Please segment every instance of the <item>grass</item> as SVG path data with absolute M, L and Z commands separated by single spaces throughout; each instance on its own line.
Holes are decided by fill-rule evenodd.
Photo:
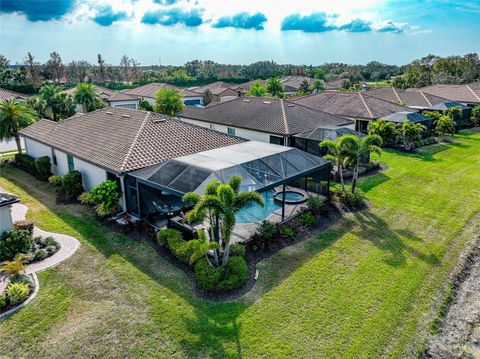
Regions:
M 447 295 L 448 277 L 464 245 L 472 236 L 471 221 L 480 209 L 480 173 L 476 165 L 480 159 L 480 131 L 469 131 L 457 136 L 455 143 L 432 146 L 415 155 L 386 150 L 380 159 L 389 166 L 388 170 L 363 179 L 360 184 L 371 204 L 370 210 L 348 215 L 334 227 L 318 236 L 283 250 L 258 265 L 260 276 L 253 290 L 241 300 L 218 304 L 198 299 L 192 295 L 187 276 L 154 252 L 150 247 L 114 233 L 99 224 L 89 209 L 78 205 L 57 206 L 50 186 L 12 168 L 1 168 L 0 186 L 21 196 L 22 201 L 31 208 L 27 216 L 43 229 L 73 235 L 83 242 L 79 252 L 63 264 L 39 275 L 41 289 L 34 301 L 17 313 L 0 321 L 0 356 L 25 357 L 166 357 L 173 358 L 196 357 L 279 357 L 371 358 L 376 357 L 413 357 L 423 346 L 430 326 L 438 312 L 439 304 Z

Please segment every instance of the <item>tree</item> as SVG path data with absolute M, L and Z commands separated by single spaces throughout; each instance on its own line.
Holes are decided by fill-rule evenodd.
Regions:
M 206 89 L 204 93 L 203 100 L 204 105 L 207 105 L 213 101 L 213 95 L 210 89 Z
M 345 192 L 345 186 L 344 182 L 343 173 L 344 163 L 345 159 L 340 147 L 340 141 L 339 143 L 340 138 L 339 137 L 335 143 L 331 140 L 324 140 L 318 145 L 322 148 L 326 148 L 328 150 L 328 154 L 322 157 L 328 160 L 334 162 L 337 167 L 339 173 L 342 191 Z
M 55 51 L 50 54 L 50 58 L 47 62 L 47 67 L 50 78 L 56 83 L 58 83 L 63 79 L 65 70 L 65 67 L 60 56 L 57 52 L 56 53 Z
M 35 113 L 28 105 L 22 102 L 15 104 L 14 99 L 9 101 L 0 101 L 0 139 L 3 140 L 14 138 L 16 142 L 18 153 L 22 153 L 19 131 L 33 123 L 37 120 Z
M 45 100 L 38 96 L 32 96 L 30 97 L 24 101 L 30 108 L 32 108 L 38 118 L 48 117 L 47 116 L 46 109 L 47 111 L 47 105 Z
M 281 80 L 277 77 L 272 77 L 268 80 L 267 85 L 267 90 L 272 96 L 280 98 L 283 98 L 284 94 L 284 87 L 280 81 Z
M 74 99 L 77 104 L 81 104 L 85 106 L 87 112 L 89 112 L 104 107 L 104 104 L 101 98 L 97 94 L 95 90 L 95 86 L 92 84 L 82 83 L 78 83 L 75 89 L 74 95 Z
M 160 113 L 168 115 L 173 116 L 183 108 L 184 106 L 182 97 L 178 91 L 172 88 L 165 88 L 157 91 L 155 97 L 154 111 Z
M 140 109 L 147 111 L 153 111 L 153 108 L 147 100 L 140 100 L 139 105 Z
M 98 54 L 97 58 L 98 70 L 97 72 L 99 77 L 102 84 L 105 84 L 106 82 L 106 69 L 105 60 L 103 59 L 101 54 Z
M 455 124 L 454 122 L 449 116 L 443 115 L 434 122 L 435 130 L 435 132 L 440 138 L 443 142 L 445 136 L 448 135 L 454 135 L 456 131 Z
M 122 72 L 124 80 L 124 81 L 129 82 L 130 63 L 130 60 L 127 55 L 123 55 L 120 62 L 120 65 Z
M 400 131 L 405 145 L 405 149 L 408 151 L 411 149 L 414 143 L 421 140 L 423 131 L 427 128 L 425 126 L 419 123 L 413 123 L 407 120 L 402 125 Z
M 75 112 L 75 104 L 74 100 L 72 96 L 64 92 L 62 92 L 61 88 L 55 85 L 43 85 L 39 92 L 40 98 L 44 100 L 46 104 L 46 111 L 48 116 L 50 111 L 54 121 L 56 121 L 72 116 Z
M 474 126 L 479 126 L 480 124 L 480 105 L 476 105 L 478 106 L 474 106 L 471 111 L 471 118 L 470 116 L 471 121 Z
M 208 252 L 211 251 L 220 249 L 220 245 L 218 243 L 209 241 L 206 234 L 204 230 L 200 230 L 196 233 L 198 234 L 198 239 L 195 239 L 188 242 L 188 247 L 193 251 L 189 259 L 191 265 L 192 264 L 205 255 L 207 261 L 209 265 L 213 267 L 213 265 L 210 260 L 208 256 Z
M 397 142 L 398 134 L 398 130 L 396 125 L 381 118 L 374 121 L 371 121 L 368 125 L 368 133 L 371 135 L 379 135 L 382 139 L 382 144 L 385 146 L 394 146 Z
M 344 163 L 349 165 L 353 170 L 353 174 L 351 188 L 351 192 L 355 194 L 355 191 L 359 173 L 359 165 L 362 158 L 369 156 L 372 152 L 380 155 L 381 151 L 380 147 L 382 143 L 381 137 L 377 135 L 369 135 L 360 140 L 357 136 L 351 135 L 341 136 L 339 140 L 339 147 L 344 159 Z
M 310 94 L 311 92 L 310 86 L 308 81 L 306 79 L 302 81 L 299 87 L 299 92 L 302 94 Z
M 10 66 L 10 62 L 5 56 L 1 55 L 0 56 L 0 71 L 4 71 L 8 69 Z
M 262 206 L 264 205 L 263 197 L 258 192 L 252 191 L 239 193 L 240 184 L 242 180 L 240 176 L 233 176 L 227 184 L 221 184 L 217 181 L 213 182 L 208 189 L 208 194 L 201 197 L 196 193 L 187 193 L 182 199 L 187 202 L 195 203 L 192 216 L 195 218 L 205 218 L 209 214 L 214 214 L 209 223 L 210 227 L 216 227 L 216 229 L 211 230 L 210 233 L 219 232 L 219 242 L 223 251 L 223 255 L 222 266 L 227 266 L 229 255 L 231 234 L 236 223 L 236 214 L 244 207 L 252 203 L 256 203 Z
M 267 91 L 266 87 L 259 83 L 260 82 L 255 82 L 250 88 L 250 89 L 248 93 L 249 96 L 262 97 L 266 95 Z
M 455 106 L 446 110 L 445 113 L 447 115 L 454 121 L 459 119 L 460 117 L 461 119 L 462 112 L 461 108 L 459 106 Z
M 140 65 L 141 64 L 134 59 L 132 59 L 130 60 L 132 67 L 132 72 L 131 70 L 132 79 L 134 82 L 138 82 L 141 76 L 141 72 L 139 67 Z
M 326 74 L 325 70 L 321 68 L 316 68 L 314 72 L 314 78 L 320 80 L 325 80 L 325 76 Z
M 26 57 L 24 61 L 28 68 L 28 75 L 29 79 L 33 84 L 38 85 L 39 85 L 41 81 L 39 71 L 38 72 L 39 63 L 34 61 L 36 60 L 35 59 L 33 55 L 29 52 L 28 52 Z
M 323 80 L 315 79 L 312 85 L 312 90 L 316 93 L 317 93 L 324 90 L 325 88 L 325 84 Z

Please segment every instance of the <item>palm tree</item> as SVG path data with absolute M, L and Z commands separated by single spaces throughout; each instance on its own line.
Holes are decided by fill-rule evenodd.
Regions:
M 154 111 L 159 113 L 168 115 L 173 116 L 183 108 L 184 106 L 182 97 L 178 91 L 172 88 L 165 88 L 157 91 L 155 97 Z
M 218 250 L 220 247 L 218 243 L 208 240 L 205 231 L 201 230 L 197 231 L 198 239 L 192 240 L 188 242 L 188 247 L 193 251 L 189 259 L 191 265 L 192 264 L 205 255 L 207 261 L 209 265 L 213 267 L 213 265 L 210 260 L 207 253 L 211 250 Z M 218 266 L 218 261 L 217 264 Z
M 440 138 L 443 141 L 446 134 L 454 135 L 454 134 L 456 130 L 455 125 L 453 119 L 445 115 L 439 118 L 434 122 L 435 128 L 435 132 Z
M 85 83 L 80 83 L 76 85 L 74 95 L 74 99 L 76 103 L 84 105 L 86 107 L 86 111 L 89 112 L 104 106 L 103 102 L 97 94 L 95 90 L 95 86 L 93 84 Z
M 474 106 L 471 111 L 471 121 L 474 126 L 476 126 L 480 125 L 480 105 L 476 105 L 478 106 Z
M 255 82 L 251 87 L 248 93 L 249 96 L 262 97 L 266 95 L 267 91 L 266 87 L 259 83 L 260 82 Z
M 58 110 L 58 96 L 61 92 L 60 87 L 52 84 L 48 84 L 41 87 L 39 92 L 40 96 L 46 103 L 47 109 L 47 113 L 49 109 L 52 112 L 53 120 L 57 122 Z
M 325 82 L 324 84 L 323 80 L 317 79 L 313 81 L 312 88 L 316 93 L 317 93 L 324 90 L 325 88 Z
M 373 152 L 380 155 L 381 151 L 380 147 L 382 143 L 381 137 L 377 135 L 369 135 L 360 140 L 357 136 L 351 135 L 341 136 L 339 140 L 339 147 L 343 157 L 344 157 L 344 164 L 347 164 L 353 168 L 353 175 L 352 179 L 351 192 L 355 193 L 361 159 Z
M 278 77 L 273 77 L 268 80 L 267 85 L 267 90 L 272 96 L 280 98 L 283 98 L 284 94 L 284 87 L 280 81 Z
M 342 190 L 345 193 L 345 186 L 343 176 L 343 171 L 344 163 L 345 159 L 341 150 L 339 141 L 340 139 L 339 137 L 335 143 L 331 140 L 325 140 L 321 142 L 319 146 L 327 149 L 329 153 L 323 157 L 328 160 L 334 162 L 337 167 L 339 173 Z
M 241 178 L 240 176 L 233 176 L 227 184 L 221 184 L 215 183 L 210 190 L 216 188 L 215 193 L 206 195 L 200 197 L 196 194 L 188 193 L 184 196 L 183 200 L 193 199 L 197 201 L 193 210 L 194 214 L 197 218 L 205 217 L 207 213 L 215 213 L 217 221 L 210 222 L 210 226 L 217 227 L 220 233 L 220 241 L 223 252 L 223 257 L 222 266 L 227 266 L 229 255 L 231 234 L 236 223 L 236 214 L 243 208 L 251 203 L 256 203 L 262 206 L 264 205 L 263 197 L 258 192 L 252 191 L 239 193 Z
M 371 135 L 379 135 L 382 139 L 382 145 L 387 146 L 395 145 L 397 141 L 398 130 L 395 124 L 387 121 L 382 118 L 377 119 L 377 120 L 369 122 L 368 127 L 368 133 Z
M 412 148 L 413 144 L 418 141 L 421 140 L 423 131 L 427 129 L 425 126 L 419 123 L 413 123 L 407 120 L 402 125 L 400 131 L 405 144 L 405 148 L 408 152 Z
M 462 111 L 460 107 L 459 106 L 455 106 L 446 110 L 445 113 L 446 115 L 450 116 L 451 119 L 455 121 L 455 120 L 460 118 L 462 114 Z
M 9 101 L 0 101 L 0 139 L 3 140 L 13 137 L 16 142 L 18 153 L 22 153 L 19 131 L 24 128 L 35 122 L 37 119 L 35 112 L 27 105 L 21 102 L 16 105 L 13 99 Z

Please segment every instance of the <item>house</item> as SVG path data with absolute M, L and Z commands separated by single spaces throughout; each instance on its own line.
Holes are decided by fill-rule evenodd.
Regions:
M 325 84 L 325 90 L 332 91 L 336 91 L 342 89 L 344 81 L 348 81 L 348 79 L 343 78 L 341 79 L 326 81 Z
M 406 111 L 401 111 L 403 112 L 398 112 L 384 117 L 383 119 L 386 121 L 391 122 L 397 125 L 400 125 L 407 121 L 414 123 L 419 123 L 426 127 L 423 136 L 426 137 L 430 136 L 432 132 L 433 119 L 416 112 Z
M 284 94 L 288 96 L 294 95 L 300 91 L 300 87 L 303 82 L 307 80 L 308 86 L 312 86 L 314 79 L 309 77 L 303 76 L 284 76 L 279 79 L 284 87 Z M 246 92 L 248 92 L 253 84 L 258 83 L 264 86 L 267 86 L 268 80 L 252 80 L 245 83 L 239 85 L 240 88 Z
M 112 107 L 90 112 L 86 114 L 78 114 L 61 122 L 55 122 L 48 120 L 41 120 L 22 130 L 21 134 L 25 139 L 27 155 L 36 158 L 48 155 L 52 164 L 52 174 L 63 175 L 75 170 L 82 172 L 85 189 L 90 189 L 108 179 L 119 181 L 123 190 L 123 177 L 128 172 L 153 165 L 173 158 L 242 142 L 245 140 L 207 129 L 151 112 Z
M 355 121 L 355 130 L 362 132 L 367 132 L 367 127 L 369 122 L 376 119 L 383 118 L 396 112 L 411 111 L 409 108 L 381 99 L 367 95 L 363 92 L 345 92 L 326 91 L 315 94 L 296 98 L 292 101 L 297 104 L 306 106 Z
M 204 96 L 206 91 L 209 90 L 212 94 L 212 102 L 223 102 L 235 99 L 242 96 L 247 92 L 240 88 L 239 89 L 238 85 L 221 81 L 217 81 L 210 84 L 205 85 L 200 87 L 190 88 L 190 90 L 195 92 Z
M 187 122 L 251 140 L 290 146 L 290 140 L 292 136 L 300 132 L 312 129 L 322 125 L 339 126 L 353 126 L 353 121 L 285 100 L 272 98 L 250 97 L 243 97 L 231 101 L 220 103 L 202 108 L 185 108 L 177 114 L 179 118 Z
M 8 101 L 13 100 L 17 103 L 27 99 L 30 96 L 2 88 L 0 88 L 0 100 L 4 100 Z
M 406 91 L 416 91 L 420 90 L 426 93 L 444 98 L 453 101 L 462 103 L 471 107 L 476 105 L 480 105 L 480 82 L 475 82 L 475 83 L 459 85 L 453 84 L 441 84 L 433 85 L 425 87 L 418 89 L 409 89 Z
M 123 93 L 134 96 L 142 100 L 145 100 L 149 102 L 149 104 L 153 106 L 155 102 L 155 95 L 158 90 L 167 88 L 176 90 L 180 93 L 183 99 L 186 106 L 190 106 L 203 105 L 203 94 L 199 93 L 193 91 L 188 89 L 184 89 L 165 83 L 150 83 L 131 89 L 123 91 Z
M 94 89 L 96 93 L 108 106 L 112 107 L 116 107 L 134 109 L 139 109 L 139 101 L 140 101 L 137 97 L 124 93 L 96 85 L 94 85 Z M 76 112 L 83 113 L 87 112 L 84 105 L 77 103 Z M 76 88 L 72 88 L 64 91 L 69 94 L 74 95 Z

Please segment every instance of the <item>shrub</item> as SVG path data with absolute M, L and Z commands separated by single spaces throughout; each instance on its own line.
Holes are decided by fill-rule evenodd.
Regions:
M 280 234 L 284 237 L 288 238 L 292 238 L 295 236 L 295 232 L 294 229 L 286 225 L 284 225 L 279 228 L 279 230 Z
M 309 196 L 306 203 L 308 210 L 315 214 L 319 214 L 322 210 L 322 208 L 324 205 L 324 200 L 319 196 Z
M 72 199 L 76 199 L 84 190 L 83 189 L 82 177 L 81 173 L 77 171 L 72 172 L 67 174 L 62 178 L 62 188 L 66 195 Z
M 32 245 L 32 238 L 27 230 L 12 230 L 4 232 L 0 238 L 0 261 L 13 259 L 17 254 L 22 253 L 27 253 L 30 249 Z
M 312 226 L 316 224 L 317 223 L 317 219 L 313 214 L 309 213 L 303 213 L 298 216 L 298 220 L 301 221 L 299 222 L 306 226 Z
M 51 236 L 44 238 L 42 237 L 46 246 L 55 246 L 56 248 L 60 248 L 60 244 L 52 237 Z
M 88 194 L 84 193 L 79 197 L 80 201 L 83 203 L 96 205 L 95 209 L 97 214 L 101 217 L 104 217 L 112 215 L 118 212 L 120 208 L 119 203 L 121 193 L 117 183 L 114 181 L 108 180 L 101 183 L 92 189 Z
M 273 223 L 266 220 L 263 220 L 257 229 L 257 235 L 262 239 L 267 240 L 272 238 L 277 232 L 277 228 L 276 224 Z
M 19 304 L 23 302 L 28 298 L 30 291 L 30 290 L 27 284 L 21 283 L 12 283 L 10 284 L 9 284 L 6 291 L 9 302 L 11 306 L 14 306 Z
M 83 192 L 78 198 L 79 201 L 83 204 L 87 205 L 91 205 L 96 204 L 93 202 L 93 198 L 92 195 L 88 192 Z
M 240 244 L 234 244 L 230 246 L 230 256 L 240 256 L 244 257 L 245 256 L 245 252 L 246 250 L 244 245 Z
M 35 286 L 34 285 L 33 279 L 28 275 L 24 274 L 19 274 L 10 278 L 10 282 L 13 283 L 21 283 L 25 284 L 29 287 L 30 291 L 34 289 Z
M 349 191 L 343 192 L 339 187 L 333 191 L 333 199 L 337 202 L 343 205 L 348 208 L 358 207 L 362 206 L 364 202 L 365 196 L 364 192 L 357 188 L 353 194 Z
M 36 261 L 40 261 L 48 257 L 49 255 L 45 249 L 39 249 L 35 254 L 33 260 Z
M 9 276 L 16 276 L 18 275 L 25 269 L 24 262 L 28 257 L 24 254 L 18 254 L 13 261 L 6 261 L 1 265 L 0 270 L 0 271 L 4 271 L 8 273 Z
M 37 158 L 34 162 L 37 174 L 40 179 L 44 180 L 48 179 L 48 178 L 51 173 L 51 165 L 50 158 L 47 156 L 44 156 Z
M 13 223 L 13 228 L 16 230 L 27 230 L 30 235 L 30 237 L 33 233 L 34 226 L 34 222 L 33 221 L 25 220 L 20 220 Z
M 63 180 L 62 176 L 53 175 L 48 178 L 48 181 L 51 185 L 60 187 L 61 185 L 62 187 Z
M 226 266 L 215 268 L 209 265 L 205 257 L 197 261 L 194 268 L 196 281 L 204 290 L 211 292 L 228 291 L 240 288 L 248 281 L 249 275 L 247 263 L 243 257 L 239 256 L 235 256 L 230 258 Z
M 184 241 L 181 234 L 178 230 L 172 229 L 165 229 L 158 232 L 157 237 L 157 241 L 161 246 L 166 244 L 172 253 L 174 255 L 181 261 L 188 264 L 193 250 L 189 245 L 188 247 L 188 242 Z
M 0 295 L 0 312 L 5 310 L 7 308 L 7 304 L 6 299 L 4 295 Z
M 35 159 L 25 154 L 16 154 L 15 157 L 15 161 L 18 166 L 25 171 L 30 174 L 34 176 L 38 175 L 35 164 Z

